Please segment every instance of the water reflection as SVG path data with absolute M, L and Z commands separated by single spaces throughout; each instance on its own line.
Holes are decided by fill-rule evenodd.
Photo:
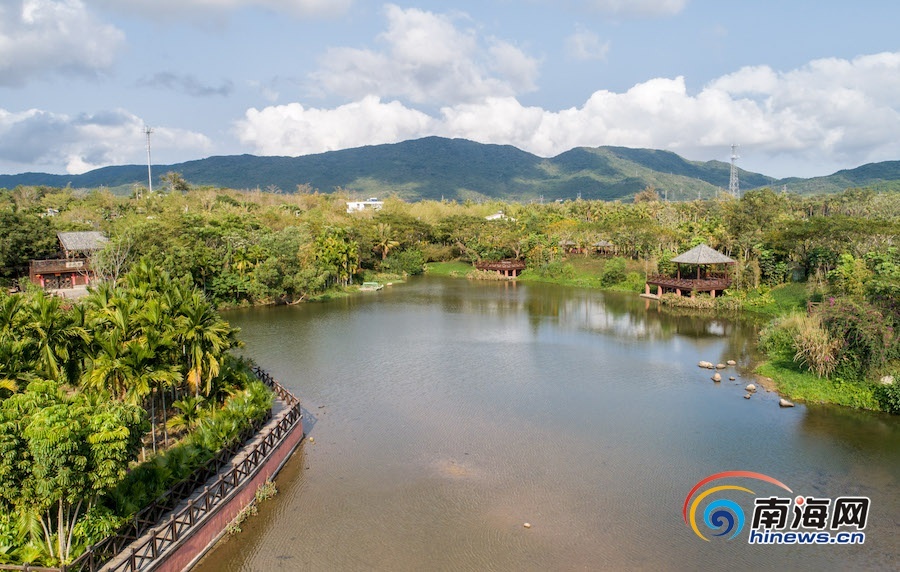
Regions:
M 728 369 L 737 380 L 713 384 L 696 361 L 751 361 L 757 325 L 711 316 L 688 316 L 662 311 L 633 296 L 529 284 L 484 283 L 426 278 L 369 295 L 294 307 L 234 311 L 228 317 L 241 328 L 247 351 L 296 393 L 315 417 L 315 444 L 305 443 L 279 482 L 280 493 L 245 532 L 213 552 L 199 570 L 525 570 L 616 569 L 693 570 L 715 566 L 736 569 L 876 569 L 897 560 L 898 467 L 897 418 L 812 408 L 779 409 L 776 396 L 761 392 L 751 400 L 743 399 L 746 370 Z M 803 491 L 825 496 L 863 492 L 876 502 L 866 546 L 823 550 L 702 542 L 681 522 L 680 507 L 690 486 L 706 475 L 738 468 L 771 474 Z

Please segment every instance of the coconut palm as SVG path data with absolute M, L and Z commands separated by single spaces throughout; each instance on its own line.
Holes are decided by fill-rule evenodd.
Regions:
M 394 239 L 394 232 L 390 224 L 384 223 L 378 223 L 376 229 L 374 245 L 375 249 L 381 254 L 382 261 L 386 259 L 390 251 L 401 243 Z

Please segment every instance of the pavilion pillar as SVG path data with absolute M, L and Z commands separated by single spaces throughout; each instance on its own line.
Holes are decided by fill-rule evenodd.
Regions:
M 645 283 L 645 294 L 649 296 L 650 294 L 650 287 L 649 283 Z
M 695 290 L 692 289 L 690 292 L 690 297 L 693 298 L 695 297 Z
M 682 292 L 680 288 L 676 288 L 676 294 L 679 296 L 683 295 L 682 294 Z
M 715 290 L 711 290 L 711 297 L 714 298 L 716 297 L 716 292 Z

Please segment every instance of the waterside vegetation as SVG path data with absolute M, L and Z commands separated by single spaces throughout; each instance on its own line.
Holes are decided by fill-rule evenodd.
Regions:
M 0 562 L 56 566 L 72 562 L 89 546 L 117 531 L 130 517 L 234 441 L 247 427 L 268 415 L 273 402 L 271 391 L 253 377 L 248 366 L 229 352 L 238 345 L 237 330 L 222 319 L 200 289 L 187 278 L 178 278 L 145 260 L 135 261 L 116 283 L 105 282 L 74 303 L 29 287 L 25 293 L 0 294 Z
M 769 366 L 786 374 L 772 376 L 779 383 L 789 372 L 811 376 L 811 382 L 867 390 L 874 398 L 846 402 L 895 412 L 897 386 L 888 382 L 898 374 L 898 337 L 900 286 L 900 193 L 853 188 L 834 195 L 801 196 L 765 189 L 746 192 L 739 200 L 726 196 L 705 200 L 666 202 L 652 186 L 641 190 L 630 203 L 581 200 L 542 203 L 423 201 L 411 203 L 389 196 L 380 210 L 347 213 L 345 190 L 323 195 L 304 185 L 291 194 L 192 187 L 174 172 L 159 192 L 120 198 L 102 189 L 80 194 L 67 189 L 23 187 L 0 192 L 0 213 L 22 222 L 15 232 L 1 228 L 0 247 L 0 264 L 10 279 L 47 245 L 46 236 L 60 230 L 103 230 L 111 240 L 93 262 L 96 272 L 110 281 L 143 259 L 164 268 L 201 292 L 218 307 L 297 302 L 332 296 L 356 289 L 361 283 L 427 272 L 459 274 L 476 262 L 509 259 L 524 261 L 526 268 L 519 279 L 639 292 L 647 274 L 675 272 L 671 258 L 702 242 L 736 259 L 730 270 L 733 283 L 726 296 L 664 297 L 662 303 L 710 311 L 749 312 L 773 318 L 795 314 L 809 320 L 809 327 L 795 328 L 783 317 L 768 328 L 762 346 L 770 357 Z M 793 397 L 816 401 L 821 397 L 793 395 L 787 386 L 781 389 Z M 842 309 L 845 320 L 832 315 L 831 307 Z

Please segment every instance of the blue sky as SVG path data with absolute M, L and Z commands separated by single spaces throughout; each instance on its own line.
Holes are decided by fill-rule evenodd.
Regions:
M 527 0 L 375 2 L 363 0 L 0 0 L 0 174 L 25 172 L 78 173 L 100 166 L 147 162 L 143 126 L 152 126 L 153 163 L 170 163 L 227 154 L 300 155 L 436 135 L 512 145 L 547 158 L 578 146 L 617 145 L 671 150 L 691 160 L 729 160 L 731 143 L 739 143 L 740 167 L 776 177 L 824 175 L 870 162 L 900 159 L 900 47 L 896 27 L 900 19 L 900 3 L 881 1 Z

